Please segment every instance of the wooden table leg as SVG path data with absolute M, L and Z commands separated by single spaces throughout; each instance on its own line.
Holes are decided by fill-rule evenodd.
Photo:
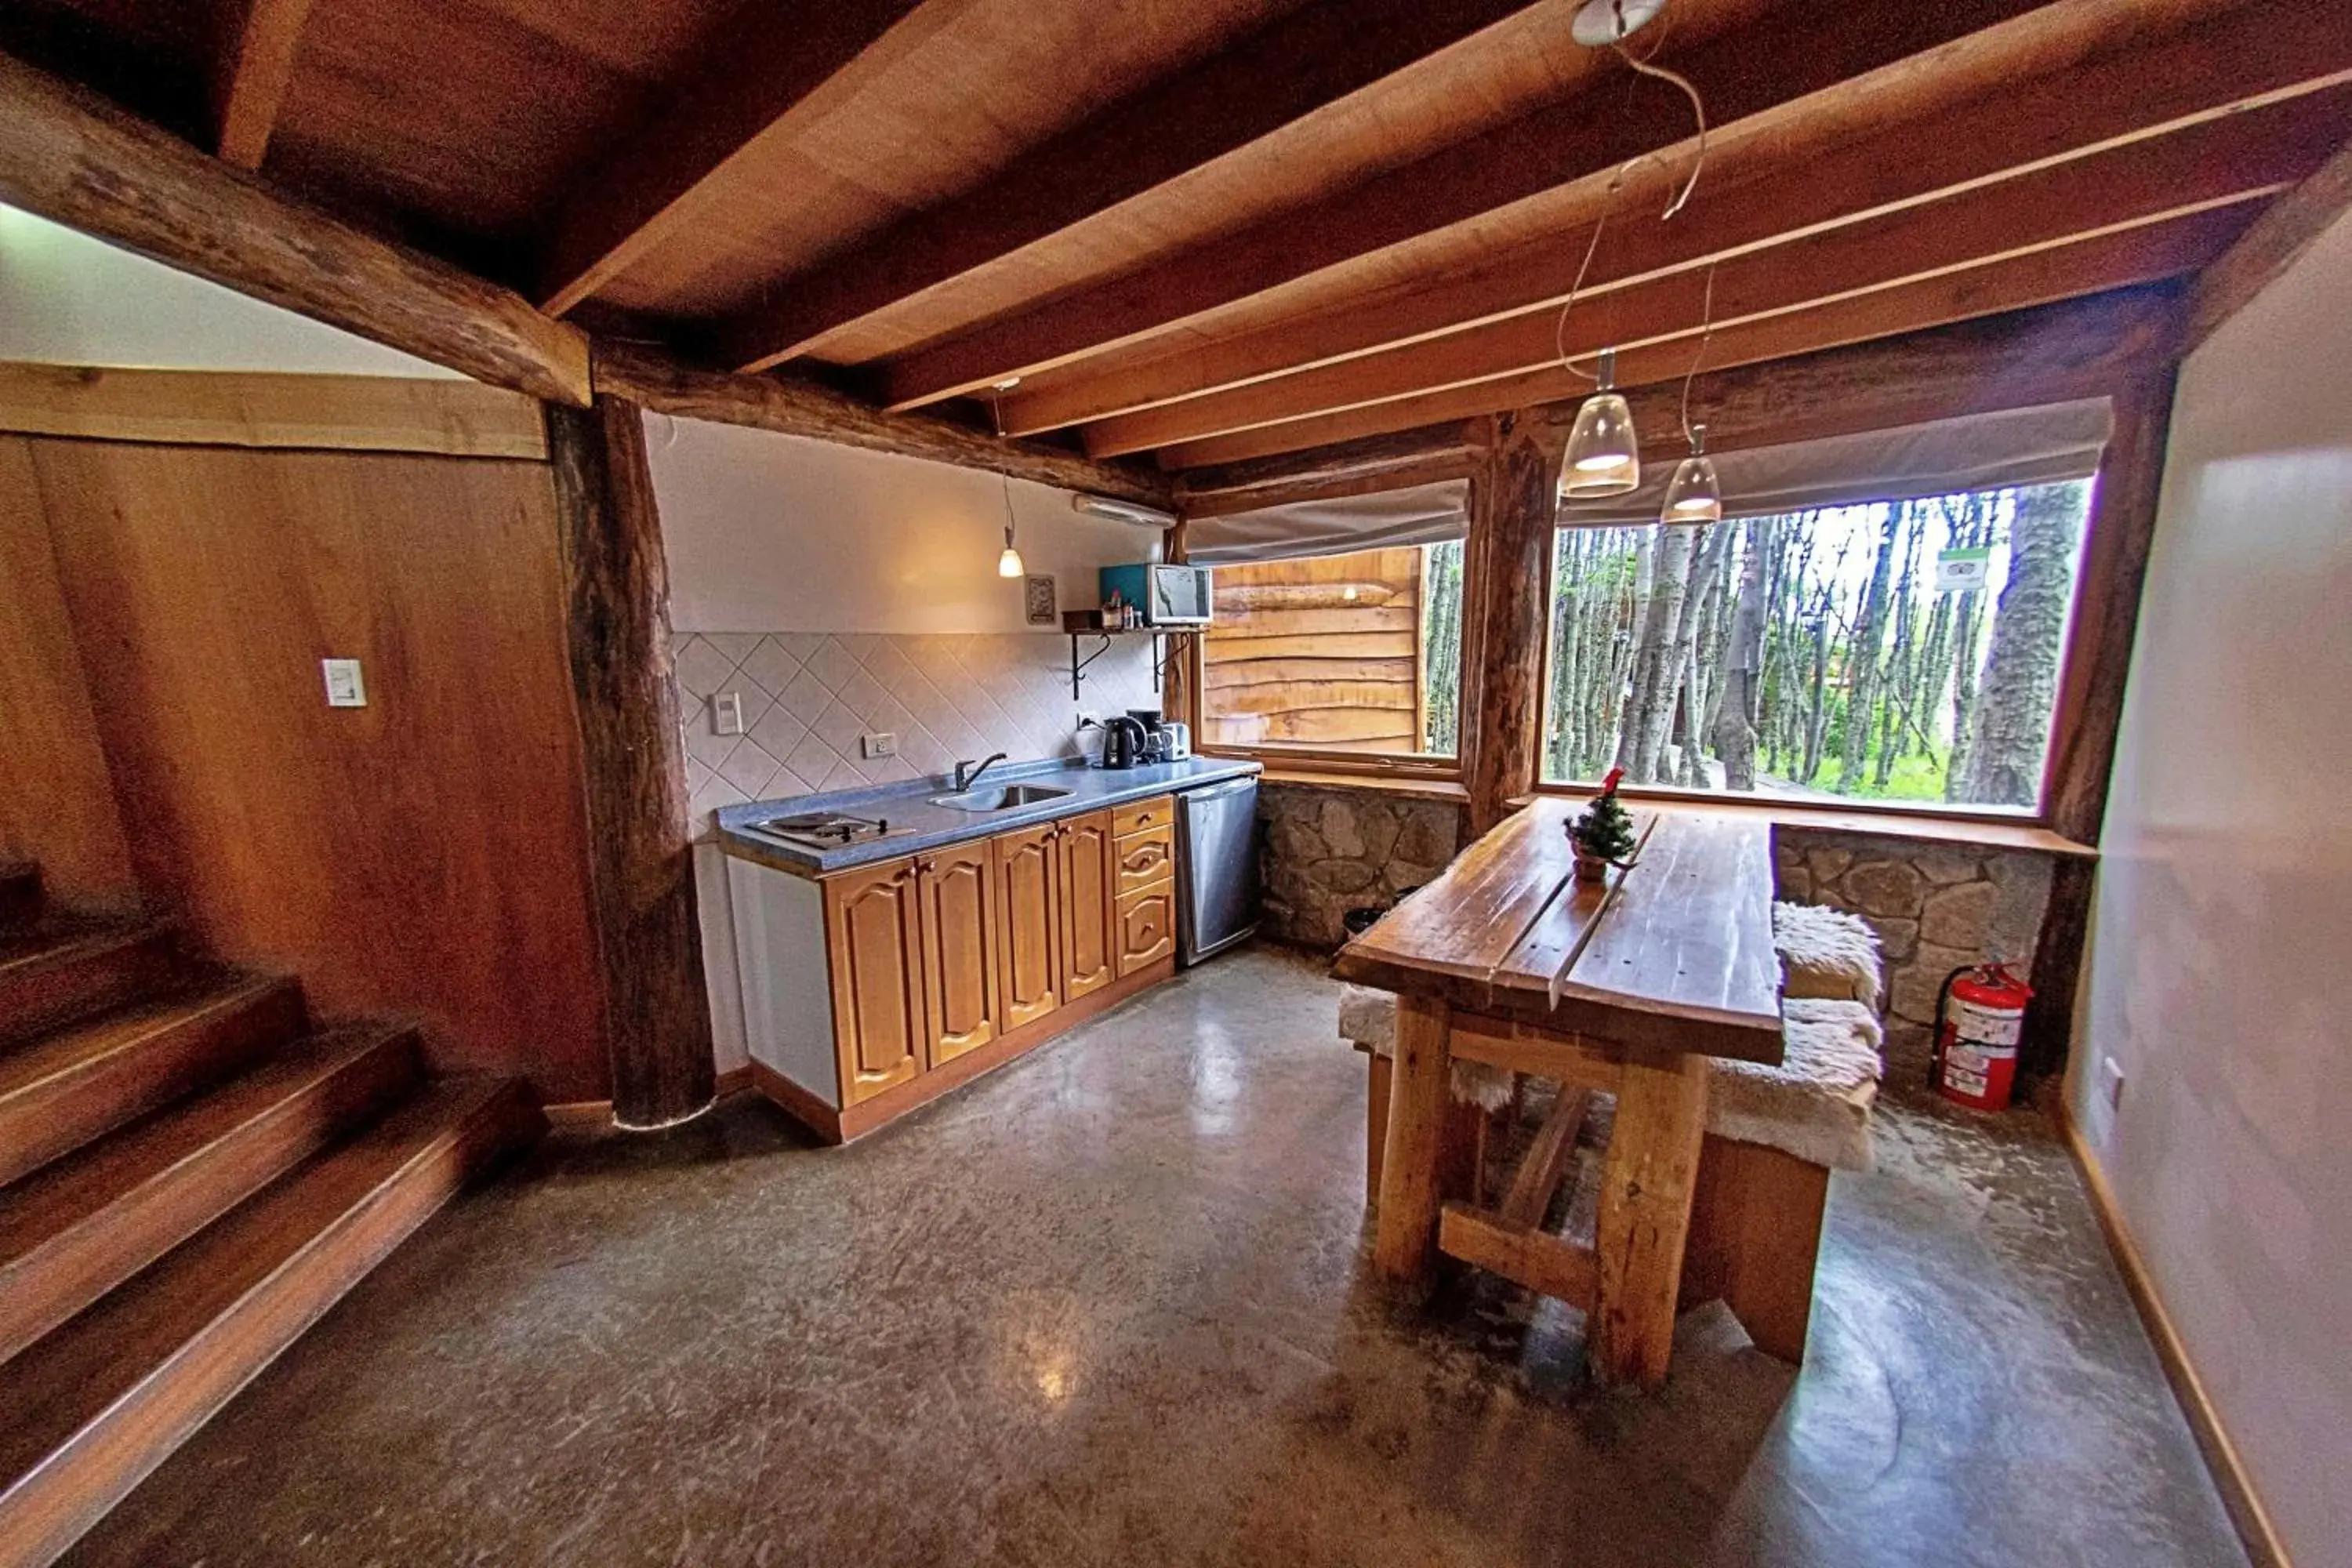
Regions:
M 1631 1382 L 1652 1388 L 1664 1380 L 1670 1360 L 1681 1271 L 1705 1130 L 1707 1065 L 1702 1056 L 1628 1050 L 1623 1057 L 1614 1123 L 1603 1167 L 1596 1233 L 1599 1276 L 1597 1300 L 1587 1324 L 1588 1352 L 1594 1377 L 1604 1384 Z
M 1374 1257 L 1380 1272 L 1392 1279 L 1425 1289 L 1434 1279 L 1435 1238 L 1443 1197 L 1441 1166 L 1449 1121 L 1450 1009 L 1444 1002 L 1400 994 Z

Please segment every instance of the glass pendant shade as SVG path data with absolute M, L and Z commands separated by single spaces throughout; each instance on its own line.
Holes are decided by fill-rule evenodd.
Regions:
M 1009 542 L 1000 555 L 997 569 L 1001 578 L 1015 578 L 1024 574 L 1024 564 L 1017 550 Z
M 1617 495 L 1636 489 L 1640 481 L 1638 448 L 1631 409 L 1624 397 L 1613 390 L 1613 351 L 1604 351 L 1601 359 L 1599 389 L 1580 406 L 1569 439 L 1560 478 L 1560 493 L 1565 500 Z
M 1723 511 L 1718 479 L 1711 458 L 1700 454 L 1683 459 L 1667 488 L 1661 513 L 1661 521 L 1669 524 L 1706 524 L 1721 521 Z

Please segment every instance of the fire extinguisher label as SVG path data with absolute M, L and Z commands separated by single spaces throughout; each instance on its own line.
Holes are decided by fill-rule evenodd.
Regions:
M 2021 1011 L 1990 1009 L 1954 995 L 1950 1002 L 1948 1016 L 1961 1049 L 1972 1047 L 1988 1057 L 2013 1057 L 2021 1035 L 2023 1015 Z

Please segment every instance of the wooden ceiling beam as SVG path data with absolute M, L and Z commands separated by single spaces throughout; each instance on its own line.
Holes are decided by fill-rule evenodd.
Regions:
M 1003 403 L 1007 429 L 1025 435 L 1104 418 L 1403 345 L 1524 310 L 1558 309 L 1582 250 L 1570 241 L 1606 209 L 1615 214 L 1587 284 L 1606 287 L 1948 198 L 1984 184 L 2022 177 L 2061 162 L 2169 134 L 2293 97 L 2331 90 L 2352 79 L 2352 35 L 2327 0 L 2292 0 L 2260 11 L 2230 11 L 2133 47 L 1943 93 L 1912 115 L 1863 134 L 1823 135 L 1806 123 L 1769 138 L 1719 140 L 1692 204 L 1668 224 L 1653 221 L 1674 173 L 1644 167 L 1611 203 L 1602 179 L 1587 181 L 1552 234 L 1512 247 L 1454 274 L 1395 285 L 1223 337 L 1197 338 L 1154 355 L 1107 356 L 1099 372 L 1081 363 L 1035 379 Z
M 1553 104 L 1303 207 L 1285 212 L 1113 280 L 900 358 L 884 369 L 885 401 L 893 407 L 915 406 L 1131 342 L 1219 308 L 1614 169 L 1638 156 L 1675 149 L 1692 135 L 1691 106 L 1670 87 L 1643 82 L 1632 94 L 1622 75 L 1610 70 L 1564 103 Z M 2034 11 L 2036 0 L 1960 0 L 1933 6 L 1880 0 L 1846 7 L 1831 28 L 1808 14 L 1790 12 L 1686 49 L 1666 48 L 1664 62 L 1692 78 L 1718 126 L 1786 109 L 1795 101 Z
M 832 389 L 770 375 L 751 375 L 691 368 L 659 351 L 599 340 L 594 346 L 593 384 L 597 394 L 622 397 L 655 412 L 749 427 L 992 471 L 1055 487 L 1165 508 L 1171 500 L 1171 482 L 1156 469 L 1098 461 L 1075 452 L 1016 439 L 1002 439 L 934 416 L 891 414 Z
M 1810 353 L 1701 374 L 1690 388 L 1693 416 L 1709 423 L 1711 446 L 1722 450 L 1832 437 L 2107 394 L 2178 359 L 2182 311 L 2180 287 L 2167 284 L 2129 289 Z M 1481 420 L 1452 419 L 1286 452 L 1187 468 L 1176 475 L 1176 503 L 1186 517 L 1243 510 L 1350 482 L 1371 464 L 1406 466 L 1455 458 L 1481 426 Z M 1663 384 L 1628 391 L 1640 440 L 1672 447 L 1679 441 L 1681 388 Z M 1550 417 L 1572 414 L 1573 401 L 1528 405 Z
M 2200 210 L 2278 195 L 2305 175 L 2352 127 L 2352 88 L 2201 124 L 2175 136 L 2060 164 L 2035 176 L 1973 188 L 1947 201 L 1821 232 L 1780 247 L 1745 251 L 1708 267 L 1653 275 L 1648 281 L 1580 297 L 1563 321 L 1555 309 L 1526 312 L 1454 333 L 1102 421 L 1085 428 L 1088 452 L 1101 457 L 1150 449 L 1302 416 L 1520 374 L 1558 363 L 1561 344 L 1579 361 L 1612 344 L 1626 350 L 1681 340 L 1695 356 L 1706 321 L 1723 330 L 1861 294 L 1974 268 Z
M 225 51 L 219 100 L 218 155 L 225 161 L 247 171 L 260 168 L 291 78 L 300 35 L 311 9 L 313 0 L 247 0 L 231 47 Z
M 2206 265 L 2252 222 L 2251 204 L 2240 204 L 2036 253 L 1988 268 L 1935 278 L 1717 331 L 1709 344 L 1708 364 L 1732 367 L 1754 364 L 2074 298 L 2090 292 L 2179 278 Z M 1160 449 L 1158 460 L 1171 469 L 1189 469 L 1541 403 L 1579 398 L 1590 391 L 1590 382 L 1555 365 L 1520 375 L 1281 423 Z M 1670 342 L 1634 351 L 1619 359 L 1621 384 L 1629 386 L 1677 384 L 1692 363 L 1688 344 Z M 1718 430 L 1695 402 L 1694 418 L 1708 421 L 1710 447 L 1738 439 L 1737 429 Z
M 2264 212 L 2237 242 L 2201 273 L 2189 292 L 2184 351 L 2194 349 L 2292 265 L 2323 232 L 2352 210 L 2352 145 L 2347 145 Z
M 541 275 L 541 296 L 549 313 L 561 315 L 586 300 L 635 260 L 678 233 L 707 205 L 720 172 L 789 123 L 812 119 L 929 33 L 925 26 L 901 26 L 924 0 L 829 0 L 818 5 L 753 5 L 732 19 L 683 79 L 685 87 L 576 181 L 557 216 Z M 937 4 L 934 19 L 954 7 Z
M 1040 146 L 979 187 L 907 217 L 806 275 L 786 279 L 774 301 L 722 324 L 717 334 L 722 359 L 749 372 L 765 369 L 807 352 L 827 333 L 999 259 L 1256 140 L 1528 7 L 1538 0 L 1310 0 L 1309 4 L 1198 65 L 1110 106 Z
M 526 300 L 436 259 L 395 247 L 280 195 L 264 182 L 20 61 L 0 54 L 0 200 L 252 296 L 492 384 L 582 407 L 590 401 L 588 341 L 575 327 L 541 316 Z

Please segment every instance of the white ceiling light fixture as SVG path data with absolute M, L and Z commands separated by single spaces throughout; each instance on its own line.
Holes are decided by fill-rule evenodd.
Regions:
M 1000 578 L 1012 579 L 1024 577 L 1026 568 L 1016 546 L 1014 514 L 1009 475 L 1000 471 L 1005 516 L 1003 547 L 998 560 L 997 572 Z M 1020 384 L 1017 376 L 995 384 L 992 389 L 991 406 L 995 430 L 1000 440 L 1004 437 L 1001 411 L 1001 395 Z
M 1571 23 L 1571 36 L 1577 43 L 1588 47 L 1609 47 L 1619 44 L 1657 17 L 1665 8 L 1667 0 L 1585 0 Z

